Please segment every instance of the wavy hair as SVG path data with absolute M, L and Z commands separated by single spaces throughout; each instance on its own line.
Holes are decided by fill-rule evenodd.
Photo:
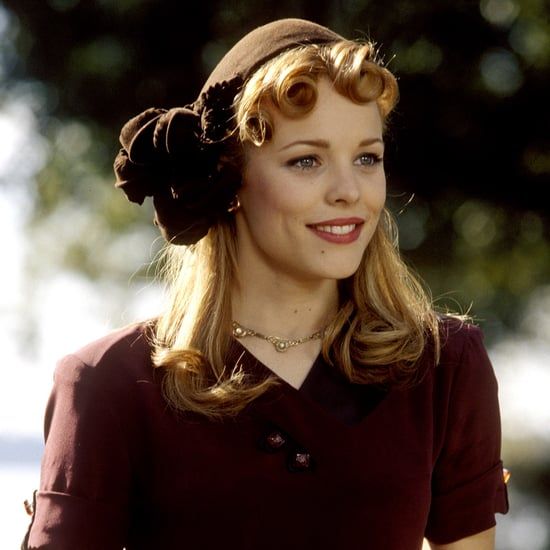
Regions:
M 169 305 L 154 327 L 153 344 L 153 364 L 164 370 L 163 393 L 168 403 L 177 410 L 194 412 L 214 420 L 235 415 L 280 380 L 274 375 L 260 381 L 248 377 L 238 365 L 226 365 L 225 361 L 231 340 L 231 289 L 237 273 L 236 232 L 233 218 L 227 217 L 211 228 L 206 237 L 190 247 L 167 245 L 164 277 L 169 285 Z M 437 362 L 439 357 L 438 319 L 429 296 L 399 255 L 396 226 L 389 212 L 384 210 L 356 274 L 339 282 L 341 308 L 323 336 L 322 348 L 323 358 L 353 382 L 403 386 L 414 384 L 421 376 L 420 359 L 429 348 L 433 360 Z M 234 131 L 228 143 L 227 162 L 242 163 L 243 144 L 248 141 L 260 147 L 275 132 L 266 105 L 274 106 L 287 116 L 299 118 L 314 109 L 317 96 L 317 81 L 321 76 L 328 77 L 340 94 L 359 104 L 375 101 L 385 124 L 398 99 L 398 86 L 395 78 L 382 64 L 373 43 L 344 40 L 333 44 L 301 46 L 281 54 L 258 69 L 234 100 Z

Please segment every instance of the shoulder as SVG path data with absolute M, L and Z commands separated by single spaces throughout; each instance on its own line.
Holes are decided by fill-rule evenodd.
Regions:
M 472 323 L 455 317 L 445 316 L 440 319 L 440 343 L 441 349 L 439 362 L 435 368 L 436 380 L 444 386 L 461 386 L 463 389 L 477 387 L 481 393 L 486 389 L 496 387 L 496 381 L 494 371 L 486 349 L 482 330 Z
M 450 316 L 441 316 L 439 323 L 439 336 L 441 352 L 441 357 L 440 364 L 445 365 L 449 365 L 461 363 L 467 354 L 474 348 L 478 349 L 479 351 L 484 350 L 484 339 L 482 330 L 470 321 Z
M 72 355 L 79 358 L 82 362 L 90 366 L 100 366 L 106 362 L 115 361 L 120 361 L 134 363 L 137 358 L 142 358 L 150 355 L 151 350 L 150 341 L 150 335 L 151 327 L 150 323 L 143 322 L 129 325 L 125 327 L 115 330 L 77 350 Z
M 108 387 L 125 386 L 130 382 L 134 382 L 141 379 L 152 382 L 153 376 L 153 369 L 151 360 L 150 323 L 143 322 L 130 325 L 113 331 L 61 359 L 58 363 L 55 373 L 55 380 L 57 384 L 65 382 Z

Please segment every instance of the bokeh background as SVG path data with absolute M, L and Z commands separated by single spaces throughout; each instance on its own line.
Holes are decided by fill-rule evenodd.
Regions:
M 153 277 L 155 257 L 162 244 L 151 222 L 152 209 L 129 204 L 113 186 L 112 166 L 120 127 L 127 119 L 150 106 L 180 106 L 193 101 L 206 76 L 225 51 L 243 34 L 258 25 L 280 17 L 305 17 L 329 26 L 351 38 L 369 37 L 377 42 L 389 68 L 398 76 L 402 96 L 387 133 L 387 167 L 391 205 L 400 226 L 402 253 L 431 288 L 438 306 L 472 314 L 482 327 L 499 382 L 504 435 L 503 458 L 511 471 L 509 515 L 498 518 L 498 550 L 550 550 L 550 209 L 547 201 L 550 166 L 549 128 L 550 6 L 544 0 L 299 0 L 271 2 L 207 0 L 188 4 L 175 0 L 0 0 L 0 231 L 4 259 L 0 271 L 0 346 L 4 354 L 0 367 L 0 547 L 16 549 L 28 522 L 22 503 L 37 485 L 42 441 L 42 416 L 56 359 L 114 327 L 154 314 L 162 305 L 162 294 Z

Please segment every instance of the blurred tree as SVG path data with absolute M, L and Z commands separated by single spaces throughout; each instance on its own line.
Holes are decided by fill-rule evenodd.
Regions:
M 265 3 L 211 0 L 186 9 L 176 0 L 3 0 L 10 14 L 12 51 L 3 45 L 3 51 L 10 53 L 9 78 L 2 81 L 0 92 L 5 99 L 30 80 L 40 84 L 39 94 L 43 99 L 39 122 L 50 145 L 47 163 L 36 179 L 33 221 L 37 242 L 62 249 L 66 263 L 95 277 L 107 271 L 110 264 L 99 251 L 108 249 L 112 234 L 130 237 L 138 230 L 151 241 L 150 211 L 131 207 L 112 191 L 111 163 L 116 151 L 119 127 L 131 116 L 152 105 L 170 107 L 193 101 L 204 79 L 223 53 L 247 30 L 278 17 L 306 17 L 327 25 L 350 37 L 368 36 L 378 42 L 389 66 L 399 77 L 402 98 L 389 126 L 387 163 L 392 207 L 399 215 L 403 250 L 444 303 L 474 303 L 474 313 L 487 320 L 488 332 L 513 323 L 519 303 L 531 289 L 550 280 L 549 211 L 542 197 L 550 169 L 546 100 L 550 61 L 550 21 L 548 4 L 540 0 L 500 0 L 462 1 L 392 0 L 384 3 L 367 0 L 306 0 Z M 88 237 L 83 240 L 77 230 L 55 235 L 53 221 L 63 216 Z
M 282 0 L 268 3 L 245 0 L 212 0 L 188 4 L 175 0 L 0 0 L 0 106 L 7 108 L 19 101 L 31 106 L 44 140 L 34 143 L 35 151 L 21 151 L 16 163 L 44 165 L 25 191 L 33 200 L 30 233 L 35 268 L 44 276 L 63 265 L 93 278 L 126 281 L 145 260 L 151 241 L 156 245 L 151 209 L 128 204 L 113 186 L 112 165 L 120 126 L 130 117 L 150 106 L 179 106 L 194 100 L 208 72 L 235 41 L 251 28 L 279 17 L 307 17 L 353 38 L 367 36 L 378 42 L 389 67 L 400 79 L 401 99 L 390 124 L 386 161 L 391 209 L 397 214 L 403 251 L 428 283 L 442 307 L 471 309 L 482 322 L 489 341 L 504 328 L 513 327 L 529 294 L 550 281 L 550 211 L 545 201 L 550 165 L 547 100 L 550 71 L 550 5 L 543 0 L 386 0 Z M 549 465 L 547 459 L 537 470 L 530 470 L 520 462 L 513 474 L 517 485 L 550 501 Z M 30 313 L 25 326 L 33 322 Z

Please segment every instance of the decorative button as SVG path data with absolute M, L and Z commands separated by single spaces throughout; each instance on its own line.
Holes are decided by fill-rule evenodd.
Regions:
M 266 442 L 269 447 L 276 450 L 283 446 L 286 442 L 286 440 L 280 432 L 276 431 L 269 434 L 266 438 Z
M 272 453 L 277 452 L 287 444 L 287 436 L 282 432 L 276 429 L 272 429 L 268 431 L 260 438 L 259 442 L 261 449 L 267 452 Z
M 310 454 L 306 452 L 302 451 L 298 451 L 290 454 L 289 458 L 288 465 L 289 470 L 294 472 L 310 470 L 312 467 L 312 458 Z

